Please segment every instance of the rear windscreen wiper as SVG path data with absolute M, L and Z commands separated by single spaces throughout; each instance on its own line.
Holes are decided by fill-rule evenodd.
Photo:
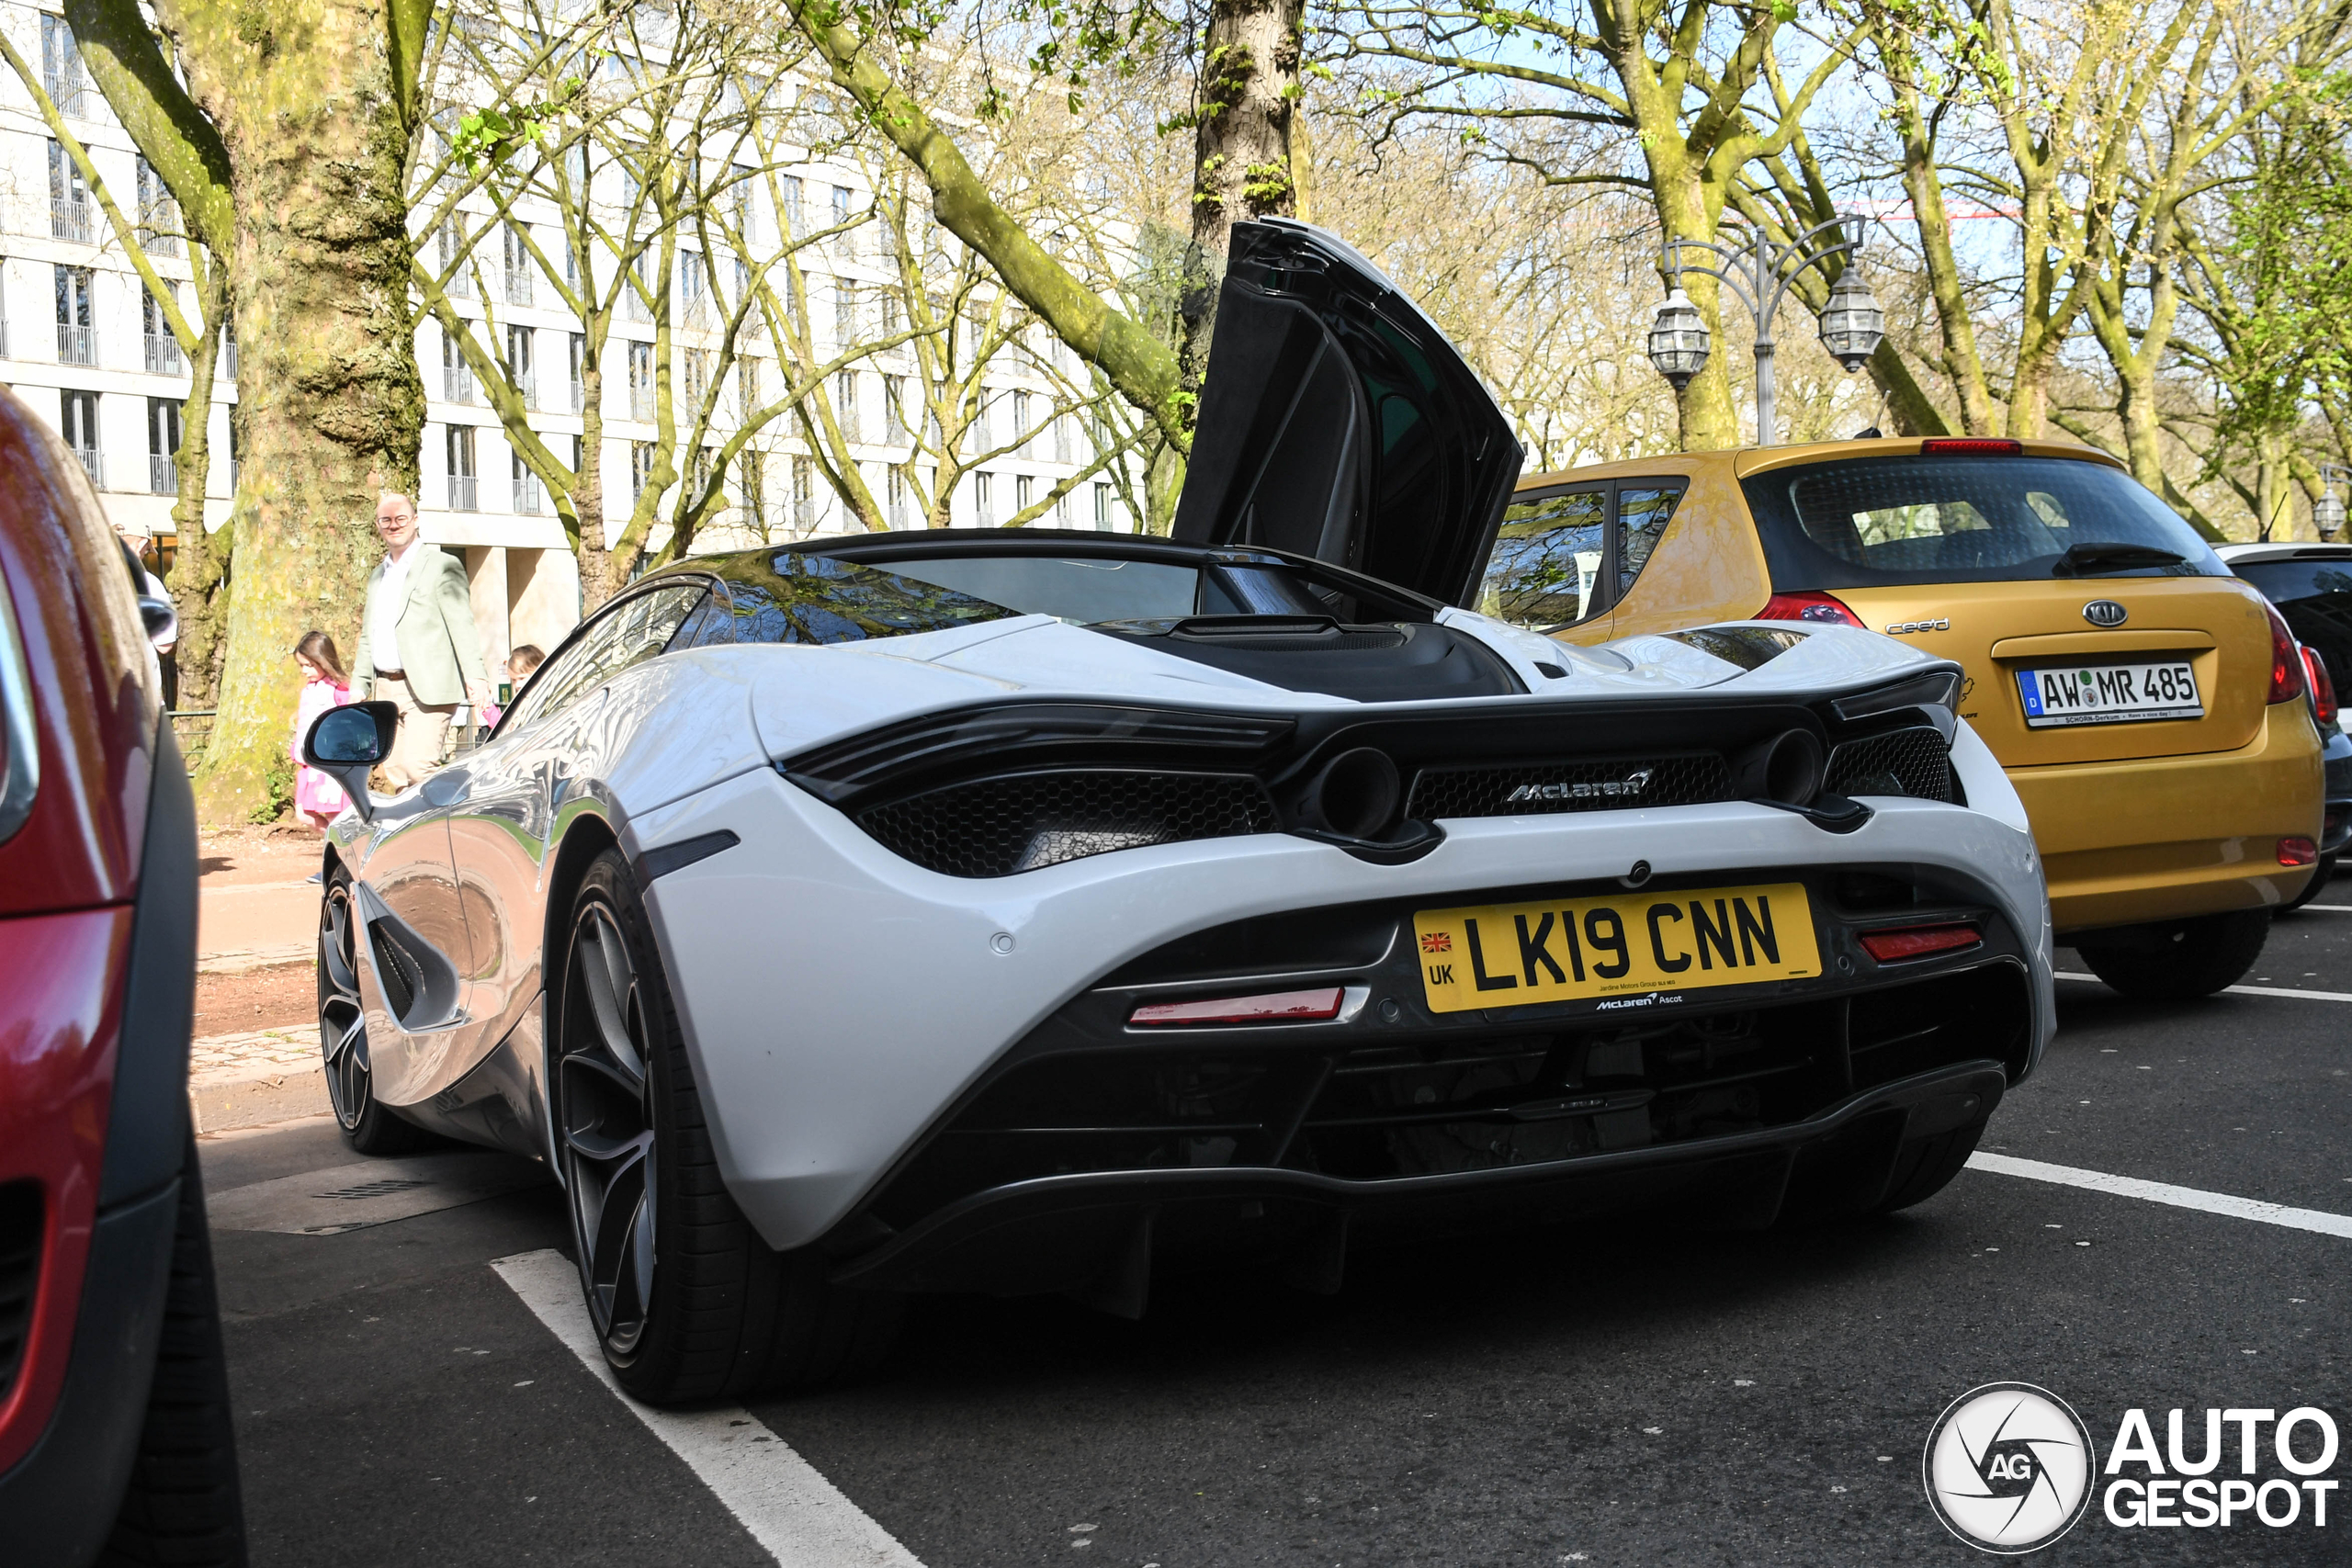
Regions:
M 2155 547 L 2120 541 L 2081 543 L 2069 547 L 2059 558 L 2052 573 L 2058 576 L 2078 576 L 2105 570 L 2184 564 L 2188 558 L 2177 552 Z

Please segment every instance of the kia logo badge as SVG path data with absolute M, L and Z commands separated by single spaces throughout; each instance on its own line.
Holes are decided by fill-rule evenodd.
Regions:
M 2082 613 L 2086 620 L 2097 626 L 2110 628 L 2122 625 L 2128 617 L 2128 610 L 2123 604 L 2107 598 L 2088 602 L 2084 607 Z

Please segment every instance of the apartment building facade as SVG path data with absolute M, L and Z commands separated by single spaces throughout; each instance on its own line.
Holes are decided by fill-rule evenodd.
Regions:
M 175 548 L 175 467 L 190 379 L 179 348 L 78 171 L 13 73 L 0 73 L 0 380 L 56 427 L 82 461 L 119 531 L 154 541 L 159 558 Z M 494 667 L 524 642 L 552 649 L 581 615 L 578 565 L 545 488 L 515 455 L 483 389 L 441 326 L 419 310 L 416 353 L 428 394 L 418 502 L 422 536 L 464 558 L 486 660 Z M 532 258 L 524 231 L 537 226 L 545 254 L 561 254 L 554 210 L 526 198 L 499 220 L 484 197 L 461 219 L 475 248 L 450 300 L 524 391 L 530 428 L 552 449 L 575 460 L 582 435 L 582 327 Z M 20 0 L 0 0 L 0 20 L 83 143 L 117 205 L 141 223 L 145 253 L 192 316 L 195 304 L 174 204 L 91 84 L 61 14 Z M 1092 429 L 1077 413 L 1052 420 L 1055 344 L 1038 344 L 992 360 L 978 442 L 1008 429 L 1032 437 L 961 478 L 949 511 L 958 527 L 1003 524 L 1092 461 Z M 727 510 L 695 536 L 697 553 L 856 528 L 788 420 L 778 420 L 729 469 Z M 835 374 L 827 390 L 867 485 L 892 527 L 923 521 L 902 474 L 924 420 L 907 387 L 908 355 L 883 350 Z M 618 531 L 652 465 L 654 312 L 633 306 L 616 323 L 602 360 L 603 462 L 610 528 Z M 818 349 L 830 354 L 884 326 L 870 305 L 892 276 L 871 233 L 849 232 L 803 252 L 809 299 L 831 304 Z M 747 185 L 746 230 L 771 242 L 865 209 L 869 199 L 854 166 L 820 161 L 780 182 L 782 204 Z M 703 390 L 719 341 L 709 265 L 689 253 L 673 273 L 672 387 L 681 399 Z M 234 342 L 224 344 L 211 407 L 206 526 L 217 529 L 228 517 L 238 460 L 230 414 L 239 392 Z M 1125 530 L 1135 525 L 1108 481 L 1076 485 L 1041 525 Z M 783 369 L 760 341 L 736 364 L 711 440 L 729 434 L 726 410 L 776 397 Z M 462 243 L 447 224 L 418 241 L 428 265 Z

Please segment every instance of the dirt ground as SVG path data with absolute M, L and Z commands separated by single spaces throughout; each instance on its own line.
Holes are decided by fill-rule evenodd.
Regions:
M 198 974 L 197 981 L 193 1033 L 198 1038 L 255 1030 L 314 1023 L 318 1013 L 312 964 L 302 963 L 232 974 Z
M 322 837 L 308 829 L 279 826 L 209 829 L 200 831 L 200 883 L 207 887 L 300 881 L 319 869 L 322 853 Z

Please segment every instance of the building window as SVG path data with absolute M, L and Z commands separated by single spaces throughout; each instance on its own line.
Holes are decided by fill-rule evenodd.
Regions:
M 185 367 L 178 341 L 173 333 L 162 304 L 151 291 L 141 288 L 143 364 L 146 370 L 154 374 L 177 375 L 184 373 Z
M 453 403 L 470 405 L 476 401 L 476 389 L 472 370 L 466 361 L 456 335 L 445 328 L 442 334 L 442 359 L 444 400 Z
M 142 245 L 151 254 L 175 255 L 182 254 L 181 219 L 176 201 L 155 170 L 141 154 L 137 161 L 137 197 L 139 214 L 139 235 Z
M 510 381 L 526 409 L 537 409 L 535 354 L 535 335 L 531 328 L 516 325 L 508 325 L 505 335 L 505 369 Z
M 806 238 L 806 223 L 803 201 L 803 182 L 798 176 L 784 176 L 780 182 L 786 227 L 790 239 L 797 241 Z
M 1024 475 L 1015 478 L 1015 516 L 1027 513 L 1033 503 L 1035 480 L 1031 476 Z
M 699 411 L 707 387 L 709 357 L 708 350 L 690 348 L 683 351 L 682 361 L 684 377 L 684 391 L 686 405 L 690 411 Z
M 573 414 L 584 413 L 586 400 L 584 384 L 585 333 L 569 333 L 568 362 L 571 395 L 570 407 Z
M 803 531 L 812 528 L 816 522 L 814 486 L 814 463 L 808 457 L 796 456 L 791 460 L 793 522 L 796 527 Z
M 80 169 L 58 141 L 48 141 L 51 228 L 51 238 L 83 243 L 94 242 L 93 205 Z
M 746 247 L 756 245 L 758 242 L 754 172 L 751 165 L 736 163 L 729 165 L 729 196 L 738 242 Z
M 887 339 L 896 337 L 904 331 L 901 302 L 895 293 L 885 288 L 879 294 L 881 334 Z M 892 346 L 893 353 L 903 344 L 896 344 Z
M 1072 462 L 1070 434 L 1071 417 L 1066 414 L 1057 414 L 1049 420 L 1053 434 L 1054 460 L 1058 463 Z
M 655 448 L 651 442 L 631 442 L 631 490 L 632 506 L 640 501 L 652 478 Z
M 536 265 L 527 240 L 527 226 L 510 221 L 503 225 L 503 251 L 504 294 L 508 304 L 529 307 L 533 302 Z
M 995 526 L 994 483 L 992 475 L 986 471 L 977 471 L 974 476 L 974 506 L 975 526 L 990 527 Z
M 59 265 L 54 267 L 59 363 L 89 366 L 96 365 L 93 292 L 94 279 L 91 268 Z
M 232 383 L 236 381 L 238 374 L 238 351 L 233 315 L 223 317 L 220 325 L 222 339 L 220 358 L 220 375 L 226 380 Z
M 103 456 L 99 442 L 98 394 L 68 389 L 61 391 L 61 434 L 86 471 L 94 487 L 105 487 Z
M 652 343 L 631 341 L 628 344 L 628 367 L 631 419 L 650 423 L 656 416 L 655 372 Z
M 845 369 L 836 373 L 834 379 L 834 400 L 836 417 L 843 438 L 855 443 L 865 438 L 857 395 L 857 378 L 854 371 Z
M 446 442 L 448 476 L 448 506 L 452 511 L 471 512 L 479 510 L 476 461 L 476 431 L 472 426 L 453 423 L 446 427 Z
M 902 529 L 908 525 L 907 512 L 907 498 L 908 487 L 903 471 L 894 464 L 886 467 L 887 515 L 890 527 Z
M 1056 494 L 1054 500 L 1054 514 L 1057 526 L 1066 528 L 1069 526 L 1069 491 L 1065 488 Z
M 513 480 L 513 510 L 518 513 L 537 515 L 544 512 L 544 493 L 538 478 L 519 452 L 510 452 Z
M 150 491 L 158 494 L 177 494 L 178 476 L 175 462 L 176 453 L 182 440 L 182 411 L 179 400 L 150 397 L 147 408 L 147 434 Z
M 651 288 L 645 279 L 642 269 L 642 258 L 630 264 L 628 272 L 628 282 L 625 289 L 627 320 L 640 324 L 650 323 L 653 319 Z
M 1111 512 L 1111 499 L 1112 486 L 1106 482 L 1098 482 L 1093 485 L 1093 525 L 1096 531 L 1106 532 L 1112 531 Z
M 846 347 L 854 343 L 857 337 L 857 288 L 854 282 L 845 278 L 836 278 L 833 290 L 834 316 L 834 341 L 838 346 Z
M 737 360 L 739 417 L 747 420 L 753 416 L 761 406 L 761 374 L 758 361 L 751 356 Z
M 1031 398 L 1029 393 L 1023 390 L 1017 390 L 1012 393 L 1012 429 L 1008 438 L 1016 445 L 1016 450 L 1024 457 L 1028 454 L 1030 430 L 1029 423 Z
M 887 374 L 883 377 L 884 402 L 886 416 L 886 440 L 893 444 L 908 440 L 909 431 L 905 417 L 904 403 L 906 377 Z
M 63 17 L 43 13 L 41 19 L 44 90 L 62 114 L 74 118 L 89 118 L 95 106 L 87 100 L 95 96 L 75 39 Z
M 977 452 L 985 455 L 993 448 L 994 405 L 997 400 L 987 389 L 980 389 L 976 396 L 975 417 L 972 432 Z
M 692 328 L 706 329 L 710 325 L 711 318 L 705 258 L 697 252 L 684 251 L 680 254 L 680 292 L 685 324 Z
M 853 192 L 846 187 L 835 186 L 831 188 L 832 224 L 838 229 L 843 229 L 839 241 L 843 257 L 854 260 L 859 253 L 857 230 L 844 228 L 851 222 Z
M 737 462 L 741 508 L 745 522 L 764 537 L 769 525 L 769 516 L 765 493 L 766 457 L 754 449 L 741 454 Z
M 473 292 L 470 267 L 471 256 L 466 250 L 462 214 L 453 217 L 439 229 L 437 243 L 443 290 L 451 298 L 471 298 Z

